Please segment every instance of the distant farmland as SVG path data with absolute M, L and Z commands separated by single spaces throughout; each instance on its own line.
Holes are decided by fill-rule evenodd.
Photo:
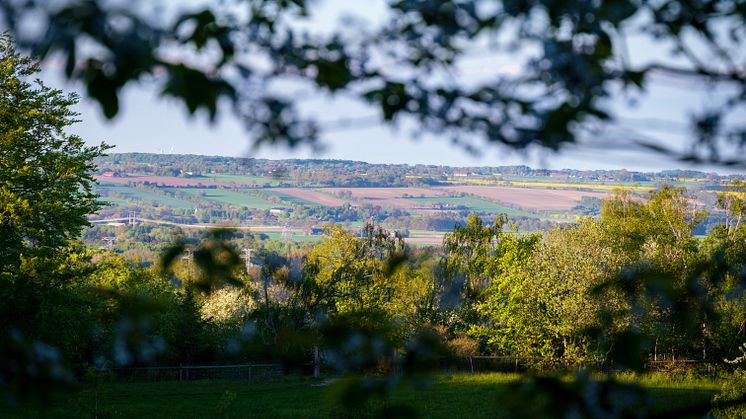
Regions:
M 183 187 L 217 186 L 220 187 L 245 187 L 254 184 L 262 184 L 262 182 L 251 181 L 254 177 L 244 177 L 229 175 L 217 175 L 214 179 L 211 177 L 190 177 L 186 178 L 171 176 L 145 176 L 131 175 L 133 176 L 113 177 L 95 176 L 96 180 L 102 184 L 118 184 L 141 183 L 148 183 L 154 186 Z M 243 182 L 236 181 L 242 178 L 247 181 Z
M 521 177 L 525 180 L 517 180 L 513 179 L 507 180 L 503 180 L 472 178 L 449 178 L 447 182 L 456 185 L 463 184 L 489 186 L 511 186 L 531 188 L 573 189 L 603 191 L 612 191 L 618 189 L 624 189 L 632 191 L 637 191 L 648 192 L 653 190 L 657 187 L 646 181 L 647 186 L 642 185 L 638 182 L 614 182 L 610 184 L 594 182 L 586 183 L 559 182 L 546 180 L 542 177 Z M 681 182 L 673 182 L 678 184 L 685 185 Z
M 257 209 L 266 209 L 281 206 L 277 204 L 244 192 L 212 188 L 178 188 L 179 191 L 185 192 L 209 201 Z
M 173 197 L 146 189 L 143 189 L 132 186 L 116 185 L 100 185 L 96 188 L 103 193 L 100 201 L 108 201 L 117 205 L 121 205 L 122 198 L 127 200 L 150 202 L 154 202 L 159 205 L 168 206 L 174 208 L 191 208 L 195 207 L 195 203 Z M 117 193 L 121 198 L 115 197 L 108 198 L 106 194 Z
M 546 189 L 535 189 L 495 186 L 463 185 L 453 185 L 455 186 L 435 187 L 437 189 L 453 193 L 466 193 L 525 209 L 530 210 L 565 211 L 574 208 L 585 196 L 603 199 L 610 193 L 601 192 Z
M 327 189 L 320 190 L 297 188 L 271 188 L 264 191 L 270 193 L 276 192 L 290 196 L 300 200 L 310 202 L 317 205 L 328 206 L 340 206 L 348 202 L 343 199 L 333 196 L 324 192 Z
M 453 209 L 464 209 L 480 213 L 498 214 L 503 213 L 513 216 L 538 217 L 536 213 L 529 212 L 524 210 L 508 207 L 495 202 L 470 196 L 464 197 L 427 197 L 423 198 L 419 197 L 407 198 L 407 200 L 417 203 L 423 210 L 428 209 L 434 209 L 439 206 L 444 210 Z
M 237 185 L 236 182 L 219 182 L 213 181 L 208 178 L 199 177 L 193 178 L 188 178 L 172 176 L 135 176 L 113 177 L 96 176 L 96 180 L 102 184 L 112 184 L 125 185 L 129 183 L 148 183 L 154 186 L 219 186 L 232 187 Z
M 426 188 L 410 187 L 379 188 L 373 187 L 364 187 L 362 188 L 330 188 L 318 189 L 327 193 L 340 194 L 349 194 L 351 201 L 367 205 L 377 206 L 410 210 L 417 209 L 423 207 L 420 203 L 407 199 L 413 197 L 432 197 L 445 196 L 448 194 L 438 190 Z
M 567 211 L 573 209 L 584 197 L 605 198 L 611 192 L 604 191 L 485 185 L 476 184 L 430 187 L 346 187 L 312 188 L 266 187 L 255 189 L 251 185 L 267 185 L 273 180 L 252 176 L 219 174 L 209 177 L 186 178 L 171 176 L 150 176 L 98 177 L 101 191 L 120 192 L 120 198 L 128 200 L 153 201 L 176 208 L 189 208 L 194 204 L 151 191 L 138 188 L 136 184 L 148 183 L 152 186 L 168 187 L 215 202 L 260 209 L 266 209 L 283 205 L 280 201 L 297 205 L 338 207 L 350 203 L 402 210 L 421 215 L 434 214 L 445 211 L 464 210 L 493 214 L 504 213 L 515 216 L 538 217 L 537 211 Z M 276 196 L 281 201 L 269 200 L 245 193 L 252 190 L 260 191 L 266 195 Z M 116 201 L 120 206 L 123 201 Z

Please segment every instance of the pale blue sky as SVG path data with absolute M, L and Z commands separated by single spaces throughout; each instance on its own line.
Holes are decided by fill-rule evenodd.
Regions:
M 520 153 L 494 146 L 482 146 L 479 155 L 472 155 L 442 138 L 411 139 L 407 129 L 397 129 L 381 125 L 341 130 L 325 135 L 322 141 L 328 146 L 323 153 L 313 153 L 307 149 L 265 148 L 251 156 L 270 158 L 326 158 L 356 160 L 379 163 L 439 164 L 457 166 L 491 166 L 513 164 L 527 164 L 535 167 L 592 169 L 619 168 L 623 167 L 636 170 L 656 170 L 686 166 L 661 156 L 611 148 L 605 145 L 567 149 L 559 155 L 539 150 Z M 182 105 L 159 97 L 145 84 L 127 88 L 123 93 L 121 112 L 113 122 L 104 120 L 97 106 L 86 98 L 76 107 L 83 121 L 72 130 L 90 143 L 106 142 L 116 146 L 115 152 L 168 152 L 173 148 L 173 153 L 236 156 L 248 156 L 251 141 L 228 109 L 212 125 L 203 114 L 190 118 Z M 622 128 L 633 123 L 637 132 L 673 144 L 680 143 L 686 133 L 681 130 L 687 115 L 717 96 L 698 85 L 682 86 L 682 81 L 662 79 L 654 84 L 643 96 L 636 98 L 637 106 L 628 107 L 629 98 L 621 98 L 612 105 L 625 118 L 620 120 L 621 129 L 612 131 L 616 139 L 631 137 Z M 468 60 L 460 68 L 460 77 L 468 81 L 490 76 L 498 72 L 516 71 L 510 57 L 488 55 L 483 58 Z M 363 105 L 320 99 L 311 105 L 324 110 L 324 119 L 367 116 L 375 114 Z M 339 16 L 351 3 L 340 0 L 321 0 L 312 28 L 332 28 Z M 631 39 L 629 48 L 633 59 L 641 62 L 666 52 L 660 48 L 640 40 Z M 354 2 L 354 13 L 374 21 L 382 16 L 381 1 Z M 652 118 L 678 122 L 662 130 L 640 129 L 640 121 Z M 47 71 L 42 75 L 48 84 L 70 91 L 77 87 L 61 80 L 56 72 Z M 205 2 L 194 0 L 193 4 Z

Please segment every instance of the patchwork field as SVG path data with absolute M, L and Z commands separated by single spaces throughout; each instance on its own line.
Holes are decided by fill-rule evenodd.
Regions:
M 149 190 L 135 187 L 119 185 L 118 186 L 106 185 L 99 185 L 98 190 L 104 195 L 111 193 L 115 193 L 120 195 L 126 200 L 144 201 L 147 202 L 151 201 L 155 202 L 159 205 L 168 206 L 174 208 L 193 208 L 195 204 L 188 201 L 175 198 Z M 102 200 L 111 202 L 117 204 L 122 198 L 102 196 Z
M 464 197 L 445 197 L 407 198 L 407 200 L 417 203 L 423 210 L 428 209 L 438 209 L 442 210 L 457 209 L 464 209 L 479 213 L 500 214 L 505 213 L 509 215 L 532 217 L 538 217 L 538 215 L 524 210 L 508 207 L 495 202 L 470 196 Z M 414 212 L 419 212 L 417 208 Z
M 133 202 L 123 198 L 114 197 L 112 196 L 101 196 L 99 200 L 99 201 L 104 202 L 112 206 L 125 207 L 133 205 Z
M 465 185 L 435 187 L 434 189 L 454 193 L 466 193 L 514 206 L 528 210 L 559 211 L 569 210 L 576 206 L 585 196 L 604 199 L 609 194 L 605 192 L 581 191 L 571 190 L 537 189 L 495 186 Z
M 211 181 L 225 183 L 243 185 L 274 185 L 279 183 L 279 181 L 270 178 L 255 176 L 244 175 L 228 174 L 212 174 L 202 177 Z
M 407 209 L 416 209 L 422 206 L 418 202 L 407 199 L 413 197 L 430 197 L 447 196 L 445 192 L 432 189 L 415 187 L 409 188 L 398 187 L 396 188 L 326 188 L 318 190 L 331 194 L 342 196 L 346 194 L 350 197 L 349 200 L 362 204 L 392 208 Z
M 206 188 L 178 188 L 179 191 L 185 192 L 209 201 L 258 209 L 269 209 L 280 205 L 246 193 L 224 189 Z
M 276 197 L 280 199 L 285 202 L 291 203 L 297 205 L 312 206 L 321 205 L 316 202 L 311 201 L 291 195 L 282 191 L 276 189 L 266 188 L 261 190 L 265 194 Z
M 638 182 L 615 182 L 608 184 L 604 183 L 592 182 L 585 183 L 561 182 L 554 180 L 546 180 L 539 178 L 523 177 L 524 180 L 500 180 L 473 178 L 449 178 L 448 182 L 456 185 L 460 185 L 464 184 L 469 185 L 496 186 L 513 186 L 529 188 L 547 188 L 558 189 L 604 191 L 611 191 L 622 188 L 628 190 L 642 192 L 646 192 L 654 190 L 657 186 L 645 181 L 646 185 L 642 185 Z M 675 182 L 678 184 L 682 182 Z
M 191 177 L 187 178 L 171 176 L 147 176 L 131 175 L 123 177 L 113 177 L 95 176 L 96 180 L 102 184 L 113 184 L 148 183 L 154 186 L 181 187 L 198 187 L 202 186 L 233 187 L 249 187 L 257 185 L 271 184 L 276 182 L 270 179 L 250 176 L 234 175 L 215 175 L 200 177 Z
M 199 186 L 235 186 L 235 183 L 221 182 L 212 181 L 207 178 L 185 178 L 165 176 L 137 176 L 115 177 L 109 177 L 95 176 L 96 180 L 102 185 L 113 184 L 125 185 L 131 183 L 148 183 L 154 186 L 171 186 L 176 187 Z
M 269 193 L 279 193 L 317 205 L 330 206 L 339 206 L 343 205 L 348 201 L 331 195 L 327 193 L 328 189 L 319 190 L 296 188 L 273 188 L 273 189 L 265 191 Z

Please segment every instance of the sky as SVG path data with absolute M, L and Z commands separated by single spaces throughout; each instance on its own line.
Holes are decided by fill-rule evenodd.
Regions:
M 71 129 L 92 145 L 102 141 L 115 146 L 114 152 L 138 152 L 219 155 L 278 159 L 295 158 L 321 158 L 366 161 L 371 163 L 424 164 L 459 166 L 492 166 L 524 164 L 537 168 L 611 169 L 622 168 L 645 171 L 679 168 L 693 168 L 704 171 L 733 172 L 716 167 L 688 166 L 664 156 L 631 150 L 627 138 L 642 135 L 671 144 L 680 144 L 684 134 L 686 117 L 714 98 L 706 85 L 682 85 L 682 81 L 661 79 L 654 82 L 644 94 L 619 98 L 609 105 L 621 116 L 618 127 L 611 129 L 609 139 L 590 143 L 596 145 L 569 147 L 558 154 L 538 149 L 520 152 L 493 145 L 478 145 L 478 154 L 473 154 L 443 138 L 423 137 L 413 141 L 408 129 L 375 124 L 336 130 L 323 136 L 324 151 L 317 153 L 306 148 L 294 149 L 276 147 L 251 150 L 251 139 L 228 109 L 221 112 L 213 124 L 203 115 L 189 116 L 183 105 L 157 96 L 153 87 L 144 82 L 123 90 L 120 113 L 113 121 L 106 120 L 95 103 L 84 97 L 76 107 L 83 121 Z M 458 76 L 467 81 L 493 76 L 502 72 L 518 71 L 510 56 L 488 56 L 467 61 L 460 67 Z M 343 0 L 319 0 L 310 29 L 333 28 L 350 3 Z M 371 110 L 361 105 L 321 99 L 317 105 L 330 120 L 371 116 Z M 380 1 L 355 2 L 355 15 L 364 16 L 374 24 L 385 16 Z M 663 52 L 659 47 L 642 40 L 630 39 L 633 58 L 642 62 Z M 60 72 L 48 65 L 41 76 L 49 85 L 75 92 L 79 87 L 60 78 Z M 664 128 L 646 129 L 645 121 L 673 121 Z M 192 0 L 185 3 L 197 5 L 206 1 Z M 612 139 L 618 140 L 610 145 Z

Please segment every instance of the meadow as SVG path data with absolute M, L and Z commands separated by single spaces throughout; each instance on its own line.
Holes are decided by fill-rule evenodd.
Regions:
M 198 196 L 202 199 L 219 203 L 240 206 L 257 209 L 269 209 L 275 207 L 282 206 L 280 205 L 249 194 L 248 193 L 224 189 L 208 188 L 178 188 L 179 191 L 188 193 L 196 197 Z
M 298 205 L 313 206 L 338 206 L 342 205 L 346 202 L 337 198 L 314 190 L 297 188 L 268 188 L 261 191 L 267 194 L 278 197 L 284 201 Z
M 496 214 L 500 214 L 504 213 L 510 216 L 540 217 L 537 213 L 527 211 L 516 208 L 507 207 L 496 202 L 469 196 L 463 197 L 417 197 L 405 198 L 408 200 L 414 202 L 423 207 L 432 207 L 437 204 L 445 205 L 444 209 L 449 209 L 448 206 L 455 207 L 463 207 L 468 210 L 479 213 Z
M 164 193 L 159 193 L 152 190 L 131 186 L 115 185 L 100 185 L 96 188 L 101 192 L 103 201 L 107 201 L 119 205 L 123 200 L 122 198 L 105 196 L 106 194 L 113 193 L 119 194 L 124 198 L 124 202 L 128 204 L 127 200 L 149 202 L 154 202 L 160 205 L 175 208 L 195 208 L 195 203 L 169 196 Z
M 233 183 L 245 185 L 257 185 L 261 186 L 266 185 L 277 185 L 281 182 L 272 178 L 248 175 L 230 174 L 210 174 L 202 177 L 203 179 L 207 179 L 211 181 L 223 183 Z
M 167 382 L 145 383 L 108 383 L 84 386 L 55 396 L 45 411 L 23 405 L 0 413 L 5 417 L 14 418 L 41 416 L 52 418 L 105 417 L 143 417 L 154 414 L 178 418 L 219 417 L 302 418 L 325 418 L 340 413 L 340 407 L 335 404 L 339 382 L 329 378 L 320 380 L 300 377 L 290 377 L 270 382 L 260 383 L 220 381 Z M 468 374 L 464 373 L 448 374 L 442 373 L 423 385 L 402 385 L 395 390 L 388 402 L 378 400 L 360 408 L 352 417 L 366 417 L 369 410 L 390 403 L 404 404 L 413 408 L 421 417 L 438 418 L 508 418 L 514 416 L 503 406 L 513 398 L 511 384 L 521 379 L 520 375 L 504 373 Z M 718 391 L 721 383 L 717 380 L 688 378 L 677 380 L 663 376 L 648 375 L 640 378 L 622 377 L 623 381 L 637 382 L 647 389 L 652 397 L 653 411 L 681 409 L 708 402 Z

